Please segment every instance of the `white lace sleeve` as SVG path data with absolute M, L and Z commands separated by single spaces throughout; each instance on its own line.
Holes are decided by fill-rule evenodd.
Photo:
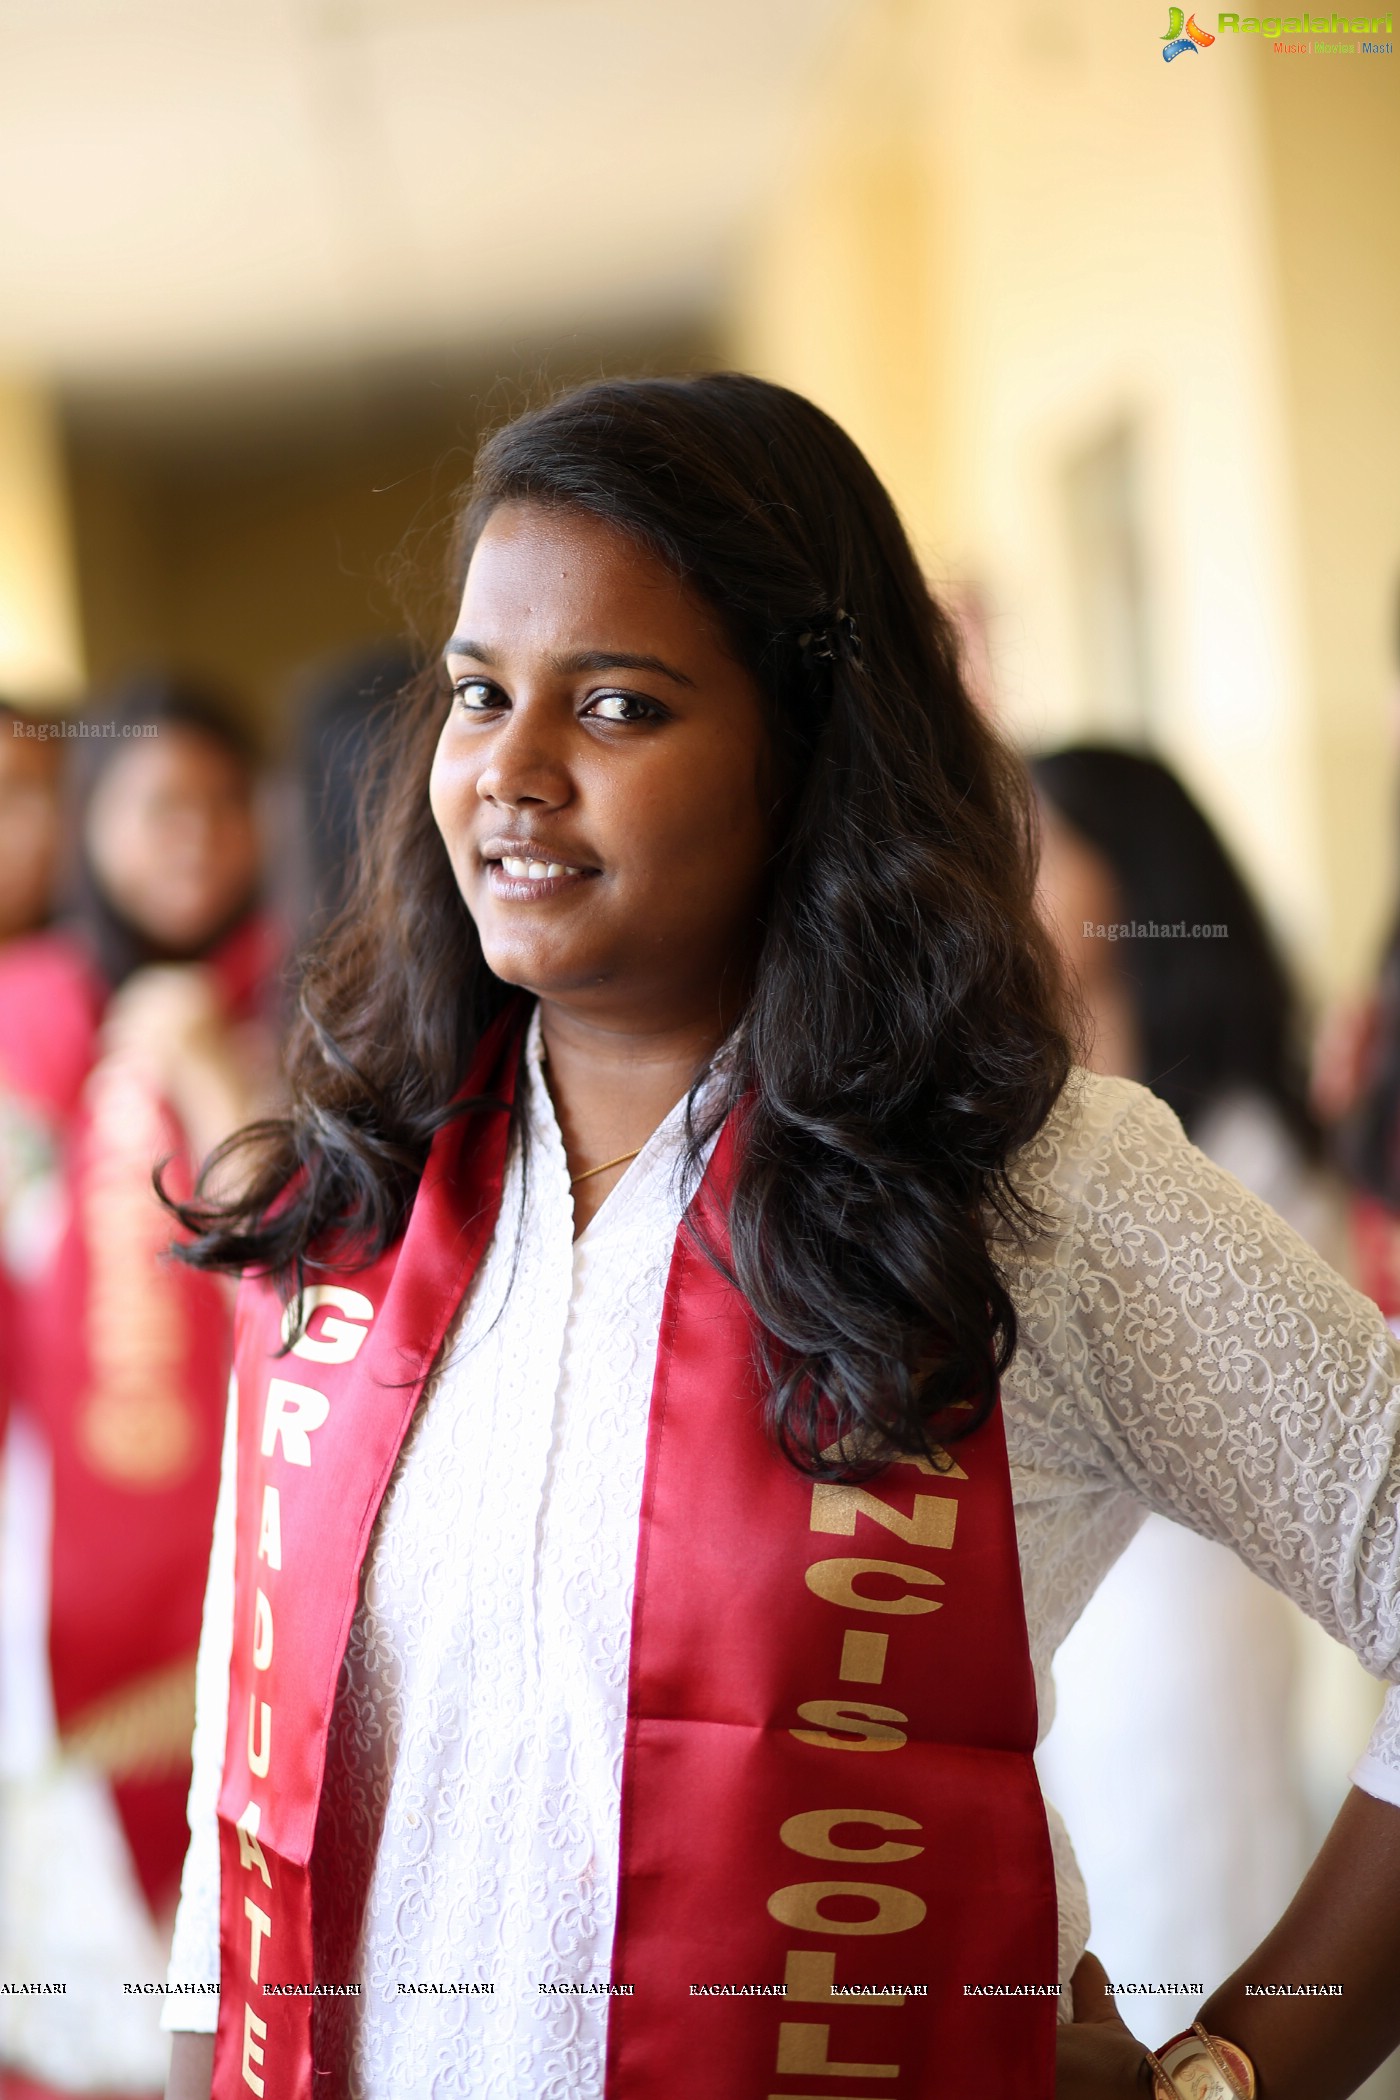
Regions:
M 1366 1751 L 1349 1774 L 1354 1785 L 1376 1797 L 1400 1808 L 1400 1687 L 1391 1687 Z
M 165 2000 L 161 2025 L 169 2031 L 214 2032 L 218 2016 L 220 1875 L 217 1818 L 227 1723 L 228 1681 L 232 1642 L 235 1529 L 237 1386 L 231 1378 L 218 1495 L 197 1668 L 192 1782 L 187 1804 L 191 1839 L 184 1864 L 168 1974 L 171 1995 Z
M 1032 1194 L 1047 1196 L 1067 1236 L 1064 1310 L 1054 1345 L 1057 1403 L 1028 1428 L 1046 1463 L 1130 1492 L 1150 1507 L 1227 1546 L 1349 1648 L 1378 1677 L 1400 1680 L 1400 1347 L 1375 1306 L 1350 1288 L 1273 1212 L 1188 1143 L 1172 1113 L 1143 1089 L 1124 1082 L 1078 1080 L 1027 1156 Z M 1356 1774 L 1357 1783 L 1400 1802 L 1400 1705 L 1393 1699 Z M 1085 1130 L 1077 1169 L 1066 1186 L 1065 1121 Z

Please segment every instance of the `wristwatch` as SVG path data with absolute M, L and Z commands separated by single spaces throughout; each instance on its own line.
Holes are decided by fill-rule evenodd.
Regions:
M 1257 2080 L 1251 2060 L 1237 2044 L 1207 2032 L 1199 2022 L 1164 2045 L 1159 2052 L 1146 2051 L 1154 2076 L 1154 2100 L 1256 2100 Z

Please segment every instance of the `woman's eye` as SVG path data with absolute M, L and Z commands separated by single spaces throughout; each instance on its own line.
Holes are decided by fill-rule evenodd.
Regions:
M 634 694 L 611 692 L 600 695 L 590 702 L 587 712 L 596 718 L 616 722 L 632 722 L 659 716 L 661 711 L 651 703 Z
M 453 686 L 454 697 L 458 706 L 465 712 L 484 712 L 500 704 L 500 697 L 495 687 L 488 681 L 478 678 L 464 678 L 456 681 Z

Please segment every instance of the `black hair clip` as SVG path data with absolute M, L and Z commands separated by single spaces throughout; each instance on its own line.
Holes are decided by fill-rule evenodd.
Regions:
M 858 628 L 853 616 L 841 607 L 828 614 L 821 616 L 797 637 L 797 644 L 805 664 L 810 669 L 841 662 L 858 668 L 862 662 L 862 647 Z

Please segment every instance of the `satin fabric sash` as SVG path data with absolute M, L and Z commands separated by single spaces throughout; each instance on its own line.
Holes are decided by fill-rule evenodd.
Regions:
M 992 2094 L 1051 2100 L 1057 1914 L 1048 1836 L 1032 1760 L 1036 1717 L 1000 1413 L 956 1446 L 956 1464 L 897 1464 L 863 1487 L 810 1483 L 787 1466 L 765 1435 L 751 1312 L 683 1226 L 666 1287 L 648 1437 L 635 1590 L 606 2100 L 844 2100 Z M 265 1284 L 245 1286 L 239 1308 L 239 1508 L 230 1722 L 220 1804 L 222 1993 L 213 2090 L 216 2100 L 308 2100 L 312 2090 L 313 1959 L 312 1854 L 331 1708 L 371 1528 L 427 1373 L 490 1236 L 500 1202 L 518 1034 L 497 1030 L 467 1084 L 501 1103 L 448 1127 L 436 1144 L 403 1242 L 368 1270 L 313 1287 L 308 1331 L 281 1357 L 282 1308 Z M 723 1196 L 738 1141 L 727 1125 L 696 1201 L 708 1243 L 723 1254 Z

